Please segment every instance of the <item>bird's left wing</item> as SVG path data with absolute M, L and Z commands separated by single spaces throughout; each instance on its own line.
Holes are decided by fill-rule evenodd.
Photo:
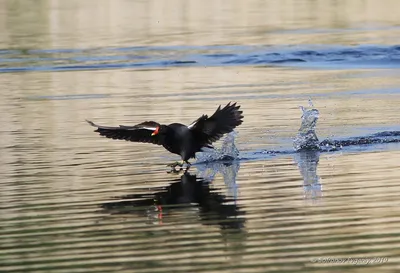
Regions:
M 222 137 L 226 133 L 233 131 L 233 129 L 241 124 L 243 118 L 242 111 L 239 110 L 240 106 L 237 106 L 236 103 L 229 103 L 223 108 L 219 107 L 214 114 L 210 117 L 203 115 L 187 127 L 192 131 L 197 142 L 201 146 L 210 146 L 212 142 L 216 141 Z
M 158 133 L 162 126 L 166 126 L 153 121 L 148 121 L 132 126 L 127 126 L 121 125 L 118 127 L 113 127 L 97 125 L 89 120 L 86 120 L 90 125 L 97 128 L 95 131 L 99 133 L 99 134 L 108 138 L 115 139 L 130 141 L 135 142 L 152 143 L 158 145 L 164 145 L 165 140 L 163 135 Z

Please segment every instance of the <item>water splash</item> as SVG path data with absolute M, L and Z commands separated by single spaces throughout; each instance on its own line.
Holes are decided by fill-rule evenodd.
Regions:
M 239 151 L 236 146 L 235 144 L 235 140 L 237 133 L 233 131 L 233 132 L 230 133 L 226 135 L 225 139 L 223 141 L 221 148 L 216 148 L 212 149 L 206 148 L 201 152 L 197 154 L 196 155 L 197 161 L 195 162 L 200 163 L 218 161 L 230 161 L 235 160 L 239 158 Z
M 293 141 L 293 146 L 295 151 L 306 150 L 319 150 L 319 141 L 315 131 L 317 121 L 319 117 L 319 112 L 313 105 L 311 99 L 309 99 L 309 108 L 304 107 L 300 106 L 303 114 L 301 118 L 302 120 L 301 126 L 296 136 Z
M 340 140 L 336 140 L 326 139 L 320 143 L 320 151 L 325 152 L 337 151 L 342 149 L 345 147 L 359 146 L 359 147 L 367 145 L 374 145 L 394 143 L 400 143 L 400 138 L 396 135 L 400 132 L 396 131 L 391 132 L 384 132 L 371 135 L 363 137 L 354 137 L 346 139 Z M 382 135 L 382 133 L 388 133 L 393 135 Z
M 307 108 L 300 106 L 303 114 L 301 118 L 302 120 L 301 126 L 296 136 L 293 140 L 293 146 L 296 152 L 311 150 L 323 152 L 329 152 L 341 150 L 345 147 L 377 144 L 400 143 L 400 131 L 388 131 L 376 133 L 365 137 L 355 137 L 339 140 L 325 139 L 321 142 L 319 142 L 316 132 L 316 126 L 319 116 L 319 112 L 313 105 L 311 99 L 309 99 L 309 108 Z

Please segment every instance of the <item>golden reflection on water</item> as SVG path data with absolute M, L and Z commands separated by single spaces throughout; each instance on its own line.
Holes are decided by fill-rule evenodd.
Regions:
M 395 0 L 387 0 L 384 5 L 380 0 L 356 1 L 331 1 L 327 0 L 313 1 L 290 0 L 285 2 L 256 0 L 252 1 L 239 0 L 229 1 L 194 1 L 176 0 L 165 2 L 153 1 L 128 1 L 88 0 L 83 2 L 78 0 L 63 1 L 59 0 L 43 0 L 31 2 L 20 0 L 0 2 L 0 15 L 1 44 L 6 48 L 23 48 L 27 47 L 48 48 L 78 48 L 132 45 L 183 45 L 244 44 L 349 44 L 359 43 L 391 44 L 399 42 L 399 30 L 397 26 L 399 15 L 399 3 Z

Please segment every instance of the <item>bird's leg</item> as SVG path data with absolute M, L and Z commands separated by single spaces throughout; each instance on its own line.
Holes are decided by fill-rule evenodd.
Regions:
M 187 165 L 186 170 L 187 172 L 191 166 L 191 163 L 186 160 L 184 161 Z

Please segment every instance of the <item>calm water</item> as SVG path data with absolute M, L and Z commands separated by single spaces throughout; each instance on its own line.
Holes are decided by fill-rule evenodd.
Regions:
M 400 143 L 353 145 L 336 152 L 293 152 L 292 141 L 301 123 L 300 107 L 311 97 L 320 114 L 317 130 L 320 141 L 327 138 L 346 140 L 386 131 L 400 131 L 400 5 L 398 1 L 308 1 L 206 1 L 40 0 L 36 1 L 0 0 L 0 169 L 0 272 L 344 272 L 377 272 L 393 270 L 400 267 L 400 200 Z M 236 144 L 240 151 L 240 161 L 194 164 L 189 173 L 169 174 L 166 165 L 179 158 L 159 147 L 100 138 L 84 120 L 90 119 L 100 124 L 132 124 L 151 119 L 164 123 L 179 122 L 188 124 L 204 113 L 211 115 L 218 105 L 237 100 L 244 112 L 244 123 L 237 129 Z M 355 260 L 344 263 L 323 263 L 325 258 L 369 258 L 369 265 L 357 265 Z

